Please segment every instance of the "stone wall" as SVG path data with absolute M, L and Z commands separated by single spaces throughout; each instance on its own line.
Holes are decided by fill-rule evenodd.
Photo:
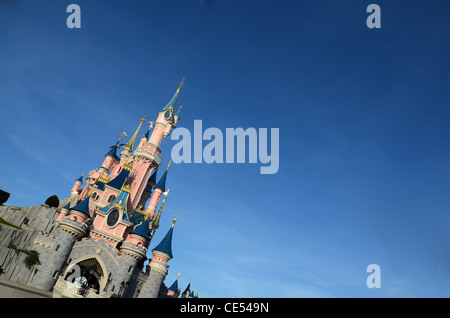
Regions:
M 26 284 L 32 273 L 33 268 L 29 268 L 25 265 L 24 260 L 28 255 L 11 248 L 11 244 L 15 246 L 19 249 L 33 250 L 33 240 L 40 231 L 47 232 L 51 232 L 54 225 L 53 219 L 58 215 L 57 208 L 52 208 L 45 206 L 20 207 L 6 206 L 0 206 L 0 217 L 10 223 L 21 228 L 20 230 L 4 224 L 0 224 L 0 266 L 4 272 L 0 274 L 0 278 L 15 282 L 22 284 Z
M 52 293 L 40 290 L 27 286 L 17 283 L 2 279 L 0 279 L 0 298 L 52 298 Z

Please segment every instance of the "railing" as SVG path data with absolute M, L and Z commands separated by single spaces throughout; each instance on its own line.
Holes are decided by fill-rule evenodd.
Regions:
M 140 147 L 135 150 L 134 155 L 135 156 L 140 156 L 155 162 L 159 166 L 162 160 L 162 156 L 160 154 L 159 150 L 156 149 L 152 147 L 147 147 L 149 146 L 145 147 Z

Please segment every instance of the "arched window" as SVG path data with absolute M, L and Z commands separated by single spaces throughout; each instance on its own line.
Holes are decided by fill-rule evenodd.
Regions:
M 96 192 L 94 192 L 91 197 L 93 200 L 97 200 L 99 196 L 98 195 Z
M 108 199 L 108 201 L 106 202 L 110 203 L 116 199 L 116 196 L 115 195 L 111 195 Z

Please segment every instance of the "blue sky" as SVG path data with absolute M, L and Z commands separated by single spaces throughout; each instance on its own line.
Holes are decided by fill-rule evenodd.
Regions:
M 152 121 L 171 98 L 183 76 L 187 78 L 177 103 L 184 105 L 179 126 L 192 130 L 194 121 L 201 118 L 204 128 L 280 128 L 280 168 L 275 175 L 260 175 L 260 164 L 172 164 L 166 181 L 170 190 L 159 231 L 150 246 L 154 248 L 168 231 L 174 213 L 179 216 L 174 233 L 173 254 L 166 282 L 169 286 L 181 271 L 179 282 L 182 289 L 189 283 L 203 297 L 448 297 L 450 293 L 450 214 L 450 151 L 449 104 L 450 4 L 446 1 L 221 1 L 192 0 L 142 1 L 49 1 L 4 0 L 0 2 L 0 136 L 0 188 L 11 193 L 8 205 L 27 206 L 42 204 L 49 195 L 68 196 L 75 178 L 101 166 L 105 153 L 123 131 L 132 134 L 143 116 Z M 66 28 L 66 7 L 73 2 L 81 6 L 81 29 Z M 373 2 L 381 6 L 381 29 L 368 29 L 366 7 Z M 381 289 L 366 288 L 367 265 L 378 264 L 381 268 Z M 164 167 L 176 142 L 166 138 L 162 143 Z

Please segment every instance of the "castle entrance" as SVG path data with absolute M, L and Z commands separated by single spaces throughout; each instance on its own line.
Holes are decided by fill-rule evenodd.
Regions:
M 78 266 L 78 270 L 79 276 L 75 277 L 69 273 L 66 275 L 65 280 L 73 280 L 70 282 L 76 283 L 82 287 L 86 291 L 94 292 L 99 295 L 101 283 L 104 276 L 102 268 L 96 258 L 90 258 L 82 261 L 74 265 Z

